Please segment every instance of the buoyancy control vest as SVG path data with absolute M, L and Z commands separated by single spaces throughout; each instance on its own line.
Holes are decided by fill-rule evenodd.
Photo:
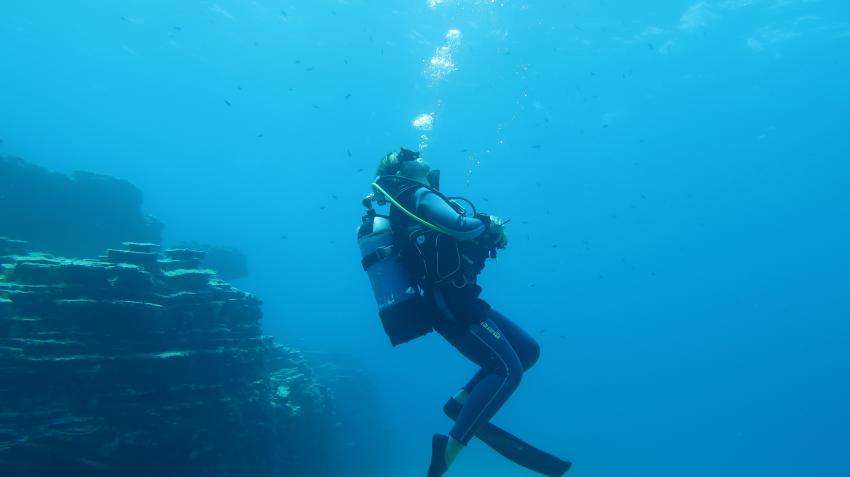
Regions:
M 496 251 L 491 245 L 473 241 L 460 241 L 438 227 L 415 216 L 415 193 L 424 187 L 439 195 L 457 212 L 465 215 L 465 211 L 455 201 L 439 192 L 435 187 L 428 187 L 414 181 L 396 176 L 385 176 L 377 179 L 373 186 L 377 192 L 364 199 L 363 203 L 367 210 L 358 229 L 358 243 L 361 251 L 362 265 L 369 277 L 376 300 L 382 325 L 393 346 L 412 340 L 433 330 L 434 305 L 423 297 L 426 288 L 450 283 L 455 287 L 464 287 L 473 282 L 483 268 L 485 260 Z M 391 204 L 389 215 L 379 215 L 372 207 L 372 201 Z
M 478 241 L 460 240 L 436 227 L 430 227 L 412 218 L 394 204 L 390 209 L 389 216 L 403 263 L 417 284 L 423 287 L 449 285 L 459 288 L 475 283 L 477 275 L 483 270 L 485 261 L 490 255 L 489 246 Z M 416 193 L 424 188 L 437 195 L 442 199 L 458 214 L 465 215 L 466 211 L 455 201 L 435 189 L 421 185 L 404 188 L 394 199 L 403 208 L 416 215 Z

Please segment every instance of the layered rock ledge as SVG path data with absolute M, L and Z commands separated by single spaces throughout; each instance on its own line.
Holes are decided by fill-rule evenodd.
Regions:
M 260 476 L 319 477 L 330 475 L 329 444 L 333 421 L 329 392 L 315 380 L 302 355 L 261 334 L 261 300 L 218 279 L 212 271 L 197 268 L 204 254 L 188 250 L 159 251 L 157 245 L 129 243 L 94 260 L 79 260 L 27 252 L 27 243 L 0 238 L 0 443 L 0 475 L 31 476 Z

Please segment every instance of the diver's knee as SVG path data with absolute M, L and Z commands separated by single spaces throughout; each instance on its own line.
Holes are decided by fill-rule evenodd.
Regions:
M 522 381 L 523 376 L 524 372 L 520 369 L 511 372 L 507 379 L 506 383 L 506 387 L 510 389 L 512 392 L 518 388 Z
M 511 366 L 509 367 L 505 376 L 506 380 L 505 385 L 511 389 L 515 389 L 518 387 L 522 380 L 524 372 L 522 365 L 520 363 L 516 363 L 516 366 Z
M 513 355 L 511 359 L 504 357 L 500 362 L 498 366 L 494 366 L 491 370 L 491 373 L 499 377 L 503 382 L 503 386 L 512 389 L 514 389 L 521 383 L 524 372 L 524 368 L 522 362 L 517 355 Z
M 534 366 L 539 359 L 541 351 L 540 346 L 536 340 L 532 340 L 525 349 L 522 357 L 522 361 L 523 369 L 527 370 Z

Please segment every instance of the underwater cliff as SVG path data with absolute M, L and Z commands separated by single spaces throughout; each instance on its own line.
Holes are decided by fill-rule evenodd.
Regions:
M 155 245 L 128 243 L 125 250 L 111 250 L 98 259 L 80 260 L 27 252 L 24 242 L 0 239 L 0 403 L 0 475 L 43 475 L 88 476 L 126 475 L 223 476 L 330 476 L 329 447 L 334 424 L 329 390 L 318 384 L 300 352 L 277 344 L 260 331 L 260 300 L 217 279 L 211 271 L 197 268 L 204 254 L 181 249 L 158 252 Z
M 372 445 L 381 429 L 377 393 L 368 373 L 346 356 L 284 347 L 262 333 L 262 301 L 224 281 L 247 275 L 247 259 L 238 249 L 185 241 L 163 251 L 159 245 L 163 224 L 142 212 L 142 192 L 129 182 L 93 173 L 58 174 L 9 156 L 0 158 L 0 475 L 31 476 L 273 476 L 308 477 L 345 476 L 353 467 L 376 477 L 388 476 L 380 451 Z

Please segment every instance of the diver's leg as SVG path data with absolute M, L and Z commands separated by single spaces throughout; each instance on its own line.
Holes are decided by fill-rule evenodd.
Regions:
M 533 337 L 514 322 L 504 315 L 492 308 L 488 313 L 488 318 L 495 322 L 516 352 L 522 364 L 524 371 L 528 371 L 538 361 L 540 354 L 540 347 L 537 341 Z
M 538 449 L 494 424 L 488 422 L 477 430 L 476 435 L 480 440 L 508 459 L 524 467 L 550 477 L 560 477 L 570 469 L 571 463 Z M 522 364 L 524 370 L 529 370 L 537 361 L 541 350 L 535 339 L 506 317 L 494 310 L 490 310 L 488 317 L 498 325 L 503 334 L 511 344 Z M 467 398 L 469 393 L 487 374 L 486 368 L 482 368 L 464 387 L 447 402 L 443 409 L 446 415 L 453 419 L 457 419 Z
M 478 301 L 460 302 L 454 299 L 455 307 L 450 307 L 442 290 L 435 288 L 430 296 L 440 311 L 434 321 L 434 329 L 465 356 L 485 370 L 482 377 L 470 392 L 467 401 L 448 436 L 435 435 L 432 440 L 432 458 L 428 477 L 442 476 L 459 453 L 473 436 L 477 428 L 485 424 L 497 412 L 519 384 L 522 374 L 522 364 L 508 341 L 502 334 L 495 322 L 487 319 L 486 313 L 479 319 L 472 318 L 476 310 L 481 308 Z M 456 316 L 452 310 L 459 310 L 464 316 Z
M 534 338 L 505 316 L 495 310 L 491 309 L 488 313 L 488 318 L 495 322 L 515 351 L 520 360 L 524 371 L 530 369 L 538 360 L 540 353 L 540 346 Z M 464 404 L 469 394 L 476 385 L 490 373 L 486 368 L 481 368 L 451 399 L 461 404 Z
M 522 363 L 507 338 L 494 321 L 488 319 L 481 322 L 466 325 L 455 322 L 438 323 L 434 329 L 469 359 L 479 365 L 482 369 L 475 375 L 480 378 L 468 392 L 464 405 L 450 433 L 457 441 L 465 446 L 474 435 L 476 430 L 488 421 L 502 406 L 518 386 L 521 381 L 523 370 Z
M 493 321 L 485 320 L 480 323 L 464 324 L 450 316 L 435 320 L 435 330 L 464 355 L 485 370 L 486 374 L 474 387 L 469 394 L 448 436 L 437 434 L 432 438 L 432 454 L 428 477 L 438 477 L 444 474 L 457 456 L 465 447 L 480 427 L 487 424 L 492 417 L 503 405 L 520 383 L 523 371 L 521 363 L 514 350 Z

